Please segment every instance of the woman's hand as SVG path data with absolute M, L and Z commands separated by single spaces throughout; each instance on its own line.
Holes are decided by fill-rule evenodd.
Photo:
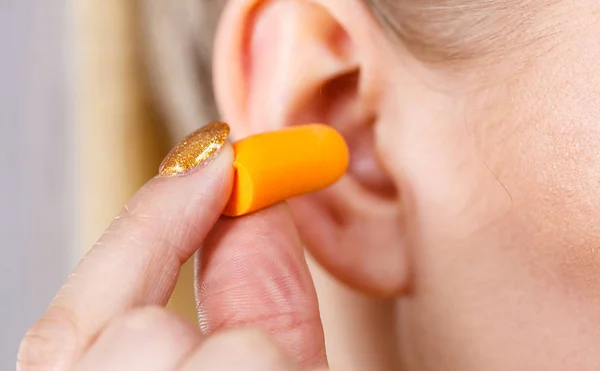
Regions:
M 26 335 L 19 350 L 18 365 L 20 371 L 47 370 L 145 370 L 294 370 L 298 367 L 320 367 L 326 364 L 323 335 L 314 286 L 307 268 L 299 238 L 287 209 L 282 204 L 239 219 L 218 220 L 231 190 L 232 149 L 226 144 L 218 156 L 207 166 L 184 176 L 154 178 L 137 192 L 68 279 L 43 316 Z M 181 265 L 198 250 L 196 293 L 201 327 L 193 326 L 163 308 L 171 294 Z M 248 327 L 257 327 L 270 334 L 271 341 Z
M 261 331 L 244 329 L 225 331 L 204 339 L 198 329 L 163 308 L 155 307 L 146 307 L 131 312 L 110 322 L 90 348 L 75 365 L 74 371 L 197 371 L 290 371 L 303 370 L 300 366 L 294 363 L 268 338 Z

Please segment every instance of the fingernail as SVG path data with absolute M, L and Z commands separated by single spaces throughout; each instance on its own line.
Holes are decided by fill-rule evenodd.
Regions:
M 213 159 L 217 156 L 220 150 L 226 142 L 230 131 L 228 124 L 221 122 L 214 122 L 201 128 L 189 135 L 170 151 L 161 164 L 159 168 L 159 176 L 166 176 L 186 175 L 207 165 Z

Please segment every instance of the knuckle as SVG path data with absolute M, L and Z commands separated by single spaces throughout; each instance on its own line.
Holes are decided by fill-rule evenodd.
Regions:
M 17 358 L 17 366 L 20 371 L 55 369 L 63 369 L 71 361 L 78 349 L 79 333 L 75 319 L 70 311 L 60 307 L 51 307 L 49 311 L 30 328 L 23 338 L 19 347 Z
M 142 223 L 147 223 L 151 224 L 156 223 L 165 223 L 169 221 L 169 215 L 164 210 L 160 203 L 151 197 L 140 197 L 143 201 L 135 197 L 126 204 L 117 218 L 121 220 L 127 219 Z

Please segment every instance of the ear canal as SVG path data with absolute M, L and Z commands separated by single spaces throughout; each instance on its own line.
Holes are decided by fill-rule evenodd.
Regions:
M 264 0 L 232 0 L 221 20 L 221 28 L 216 43 L 215 88 L 223 119 L 230 122 L 235 139 L 262 132 L 281 129 L 288 126 L 318 122 L 332 126 L 344 136 L 349 146 L 351 169 L 340 181 L 324 190 L 288 200 L 303 240 L 311 254 L 334 276 L 356 288 L 383 296 L 394 295 L 406 287 L 408 280 L 407 256 L 404 246 L 404 230 L 401 225 L 401 210 L 398 206 L 394 183 L 390 183 L 388 173 L 379 165 L 374 133 L 380 111 L 379 95 L 385 78 L 377 68 L 377 50 L 366 44 L 371 33 L 364 31 L 372 24 L 366 21 L 359 25 L 352 24 L 362 9 L 343 0 Z

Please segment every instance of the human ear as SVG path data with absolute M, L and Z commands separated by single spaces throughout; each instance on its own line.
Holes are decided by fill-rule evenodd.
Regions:
M 350 150 L 351 163 L 347 175 L 338 183 L 326 190 L 289 201 L 302 237 L 313 256 L 336 277 L 353 286 L 378 295 L 394 295 L 406 286 L 408 269 L 397 187 L 386 170 L 377 144 L 378 102 L 385 78 L 379 70 L 377 40 L 373 33 L 374 22 L 362 5 L 345 1 L 301 0 L 234 0 L 228 6 L 221 20 L 216 42 L 214 64 L 216 97 L 222 116 L 232 125 L 234 138 L 310 122 L 321 122 L 332 126 L 344 135 Z

